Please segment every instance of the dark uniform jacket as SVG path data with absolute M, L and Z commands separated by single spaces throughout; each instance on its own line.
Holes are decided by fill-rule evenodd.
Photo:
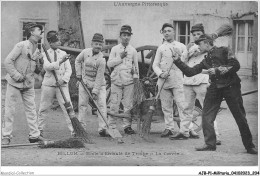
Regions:
M 210 80 L 211 84 L 216 84 L 217 88 L 227 87 L 228 86 L 232 84 L 238 83 L 241 81 L 236 72 L 240 69 L 240 65 L 238 61 L 232 54 L 230 50 L 226 47 L 213 47 L 208 53 L 202 61 L 198 64 L 193 67 L 192 68 L 188 66 L 179 59 L 175 61 L 175 65 L 182 70 L 185 75 L 189 77 L 193 76 L 197 74 L 201 73 L 202 69 L 216 68 L 216 75 L 210 75 Z M 221 75 L 219 70 L 217 68 L 218 66 L 231 67 L 232 67 L 228 72 L 223 75 Z

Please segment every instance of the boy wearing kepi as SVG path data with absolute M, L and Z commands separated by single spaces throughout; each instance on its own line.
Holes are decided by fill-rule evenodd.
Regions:
M 187 102 L 189 113 L 192 113 L 194 109 L 196 99 L 197 99 L 202 107 L 203 107 L 204 100 L 209 82 L 209 76 L 210 75 L 201 73 L 191 77 L 184 76 L 184 87 L 183 85 L 184 90 L 185 98 Z M 207 53 L 205 51 L 201 52 L 198 45 L 197 45 L 193 42 L 192 42 L 187 46 L 188 54 L 188 58 L 186 64 L 191 67 L 195 65 L 200 63 L 204 58 Z M 204 28 L 202 24 L 195 24 L 191 29 L 191 33 L 195 42 L 200 36 L 204 34 Z M 220 137 L 217 126 L 217 122 L 215 121 L 214 121 L 214 126 L 216 134 L 217 140 L 217 145 L 221 145 Z M 195 130 L 191 130 L 189 135 L 193 136 Z M 193 123 L 191 123 L 191 126 L 193 126 Z
M 124 109 L 124 113 L 130 114 L 129 110 L 133 107 L 133 100 L 134 80 L 139 78 L 138 58 L 136 49 L 129 44 L 132 34 L 132 30 L 131 26 L 127 25 L 123 25 L 120 31 L 120 35 L 121 43 L 113 47 L 110 54 L 109 59 L 107 63 L 108 67 L 113 68 L 114 69 L 111 75 L 111 82 L 110 111 L 113 113 L 118 113 L 120 104 L 122 102 Z M 135 133 L 131 127 L 132 123 L 131 119 L 123 118 L 123 124 L 124 132 L 130 135 Z M 116 128 L 116 117 L 109 116 L 109 125 L 112 129 Z
M 34 82 L 34 75 L 35 73 L 39 74 L 41 70 L 39 70 L 39 61 L 43 58 L 37 47 L 38 41 L 42 39 L 43 27 L 35 23 L 28 23 L 25 27 L 28 39 L 24 41 L 17 43 L 13 49 L 6 58 L 4 63 L 7 73 L 6 77 L 7 83 L 7 88 L 5 102 L 5 106 L 4 123 L 2 127 L 2 145 L 8 145 L 10 142 L 13 129 L 13 124 L 15 112 L 15 106 L 19 98 L 21 97 L 23 102 L 28 125 L 29 127 L 29 139 L 30 143 L 38 142 L 44 140 L 40 136 L 40 132 L 38 128 L 37 119 L 36 107 L 34 99 L 35 99 Z
M 172 57 L 176 66 L 177 66 L 182 70 L 185 75 L 189 77 L 201 73 L 202 69 L 208 69 L 209 76 L 210 80 L 210 85 L 207 90 L 206 96 L 204 101 L 204 105 L 202 115 L 202 124 L 205 143 L 202 147 L 195 148 L 198 151 L 216 151 L 216 136 L 214 128 L 214 122 L 222 101 L 224 97 L 228 106 L 238 126 L 241 135 L 242 141 L 248 153 L 253 154 L 257 154 L 257 151 L 252 141 L 252 135 L 247 122 L 245 110 L 243 106 L 243 102 L 241 94 L 241 81 L 236 72 L 240 69 L 240 65 L 238 61 L 227 47 L 216 47 L 213 43 L 214 41 L 210 35 L 205 34 L 200 36 L 198 40 L 195 42 L 199 47 L 202 52 L 204 51 L 208 53 L 205 58 L 198 64 L 192 67 L 188 66 L 180 60 L 180 53 L 179 53 Z
M 86 129 L 86 123 L 88 104 L 90 97 L 84 89 L 80 82 L 82 80 L 87 87 L 92 90 L 91 92 L 94 100 L 96 101 L 99 108 L 103 116 L 98 112 L 98 131 L 101 137 L 108 136 L 106 123 L 103 120 L 102 116 L 107 120 L 106 91 L 106 83 L 104 75 L 106 65 L 106 61 L 101 51 L 103 46 L 103 35 L 99 33 L 95 33 L 92 39 L 91 48 L 84 49 L 76 58 L 75 63 L 76 74 L 79 81 L 79 113 L 78 118 L 84 128 Z
M 61 45 L 59 37 L 57 31 L 49 31 L 47 34 L 47 40 L 50 45 L 50 49 L 47 50 L 49 56 L 52 63 L 49 62 L 45 53 L 43 54 L 44 64 L 43 68 L 46 72 L 42 84 L 42 88 L 40 105 L 38 115 L 38 119 L 39 129 L 41 132 L 42 137 L 45 126 L 45 120 L 48 116 L 47 117 L 47 112 L 50 108 L 55 97 L 55 95 L 62 110 L 67 123 L 69 129 L 71 133 L 71 136 L 75 137 L 74 129 L 73 129 L 71 121 L 64 105 L 65 102 L 63 98 L 59 88 L 58 88 L 56 80 L 54 76 L 53 71 L 55 71 L 58 78 L 58 83 L 63 91 L 67 100 L 71 102 L 69 93 L 68 84 L 72 71 L 71 66 L 69 60 L 68 61 L 69 56 L 66 52 L 61 50 L 55 47 Z
M 174 40 L 174 29 L 172 25 L 168 23 L 164 23 L 162 27 L 161 32 L 166 40 L 157 50 L 153 65 L 153 69 L 156 74 L 159 78 L 157 83 L 159 91 L 165 79 L 166 79 L 165 83 L 160 94 L 160 97 L 162 106 L 162 110 L 164 114 L 165 125 L 166 127 L 160 137 L 166 137 L 170 136 L 170 139 L 188 139 L 190 136 L 189 131 L 189 127 L 191 123 L 192 116 L 187 111 L 185 99 L 183 89 L 183 75 L 180 69 L 173 64 L 172 69 L 171 66 L 173 62 L 172 57 L 172 51 L 177 50 L 181 53 L 181 58 L 184 62 L 187 56 L 187 50 L 185 45 L 181 43 Z M 176 103 L 179 113 L 181 121 L 180 124 L 180 132 L 173 134 L 174 127 L 173 112 L 173 102 L 174 98 Z M 169 69 L 170 69 L 169 76 L 167 73 Z

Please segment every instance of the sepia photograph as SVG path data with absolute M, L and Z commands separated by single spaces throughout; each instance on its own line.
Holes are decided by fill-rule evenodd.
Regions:
M 258 1 L 1 1 L 1 175 L 132 175 L 137 174 L 156 175 L 259 175 L 258 132 Z

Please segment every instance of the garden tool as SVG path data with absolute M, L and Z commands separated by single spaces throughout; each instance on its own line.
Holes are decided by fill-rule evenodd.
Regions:
M 61 87 L 62 86 L 58 84 L 58 78 L 55 71 L 53 69 L 53 74 L 55 78 L 57 85 L 60 90 L 62 96 L 65 102 L 65 104 L 64 105 L 72 123 L 72 125 L 74 129 L 75 133 L 77 137 L 82 138 L 82 139 L 84 142 L 93 143 L 90 138 L 89 136 L 80 123 L 77 117 L 76 116 L 71 104 L 67 99 Z M 46 55 L 48 61 L 51 63 L 51 61 L 48 53 L 44 44 L 42 44 L 42 47 Z

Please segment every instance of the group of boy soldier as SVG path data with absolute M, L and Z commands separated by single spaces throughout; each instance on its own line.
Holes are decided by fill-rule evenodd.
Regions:
M 239 128 L 243 143 L 248 153 L 257 155 L 257 151 L 252 141 L 252 136 L 248 126 L 242 100 L 240 80 L 236 73 L 240 67 L 239 63 L 227 47 L 217 47 L 213 45 L 214 40 L 211 35 L 205 34 L 203 24 L 192 25 L 191 32 L 195 42 L 191 42 L 187 47 L 183 44 L 174 40 L 174 27 L 168 23 L 164 23 L 161 29 L 164 39 L 163 44 L 157 49 L 155 58 L 152 67 L 158 78 L 157 87 L 163 86 L 160 96 L 165 123 L 165 128 L 160 137 L 168 137 L 172 140 L 177 140 L 200 137 L 192 128 L 192 112 L 195 106 L 195 100 L 198 99 L 202 107 L 202 124 L 205 143 L 202 147 L 195 148 L 199 151 L 216 151 L 216 145 L 221 145 L 217 125 L 215 120 L 223 97 L 226 100 Z M 48 61 L 46 54 L 41 54 L 37 48 L 38 41 L 42 39 L 42 26 L 35 23 L 28 23 L 26 27 L 28 40 L 17 43 L 5 60 L 7 87 L 5 106 L 4 124 L 2 128 L 2 145 L 9 145 L 12 135 L 15 110 L 15 103 L 18 97 L 22 97 L 29 128 L 29 142 L 34 143 L 43 140 L 45 121 L 48 111 L 55 95 L 61 107 L 72 137 L 74 137 L 75 133 L 65 108 L 63 99 L 57 85 L 61 85 L 67 100 L 70 100 L 68 85 L 72 71 L 68 56 L 65 52 L 57 48 L 60 44 L 59 34 L 55 31 L 48 31 L 47 40 L 50 45 L 48 52 L 51 62 Z M 91 48 L 84 49 L 75 60 L 75 68 L 78 81 L 79 97 L 79 112 L 78 119 L 86 130 L 86 123 L 88 103 L 90 98 L 83 88 L 83 83 L 89 89 L 100 110 L 98 114 L 98 133 L 103 137 L 109 136 L 107 128 L 116 129 L 116 117 L 107 115 L 106 92 L 106 83 L 104 75 L 106 67 L 106 61 L 101 51 L 104 43 L 103 34 L 95 33 L 92 39 Z M 121 102 L 127 114 L 133 106 L 134 81 L 139 78 L 138 56 L 136 49 L 129 44 L 132 34 L 132 28 L 128 25 L 122 25 L 120 32 L 121 43 L 112 48 L 107 62 L 107 66 L 114 69 L 111 75 L 111 93 L 109 111 L 113 113 L 118 113 Z M 41 60 L 43 60 L 43 67 L 46 72 L 42 84 L 41 100 L 38 115 L 36 113 L 34 85 L 34 73 L 38 74 L 41 69 Z M 181 121 L 179 131 L 174 133 L 173 106 L 174 99 L 176 103 Z M 131 119 L 123 117 L 123 127 L 126 134 L 130 135 L 135 133 L 131 126 Z M 57 74 L 58 82 L 54 79 L 53 70 Z M 104 119 L 109 123 L 108 127 Z

